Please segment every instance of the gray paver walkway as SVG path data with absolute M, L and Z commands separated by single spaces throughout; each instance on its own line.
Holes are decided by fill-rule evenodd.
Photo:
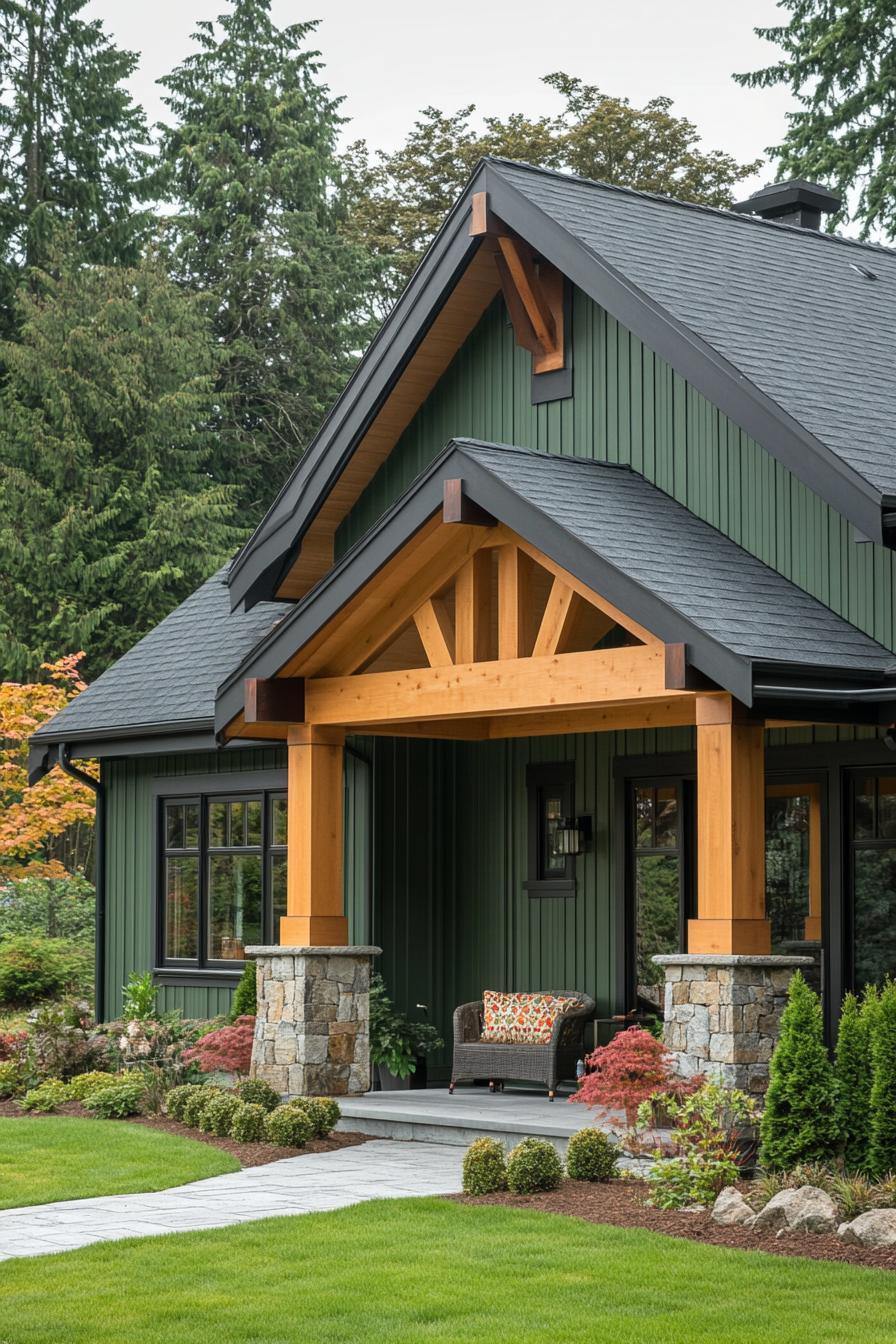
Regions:
M 105 1196 L 0 1211 L 0 1259 L 53 1253 L 120 1238 L 224 1227 L 271 1216 L 327 1211 L 371 1199 L 446 1194 L 460 1190 L 462 1151 L 455 1146 L 375 1140 L 365 1144 L 324 1153 L 303 1155 L 153 1193 Z

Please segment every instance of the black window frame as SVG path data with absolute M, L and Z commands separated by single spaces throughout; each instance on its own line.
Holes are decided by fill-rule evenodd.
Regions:
M 878 780 L 882 777 L 896 777 L 896 761 L 849 767 L 844 772 L 843 805 L 843 855 L 844 939 L 845 983 L 854 993 L 862 994 L 865 982 L 859 982 L 856 973 L 856 901 L 855 856 L 857 850 L 875 850 L 896 849 L 896 838 L 881 837 L 879 833 Z M 857 839 L 855 835 L 855 812 L 858 781 L 872 776 L 875 781 L 874 836 Z
M 527 805 L 527 846 L 528 858 L 527 877 L 522 886 L 531 898 L 563 898 L 577 895 L 576 856 L 568 854 L 565 858 L 563 876 L 544 876 L 543 849 L 544 826 L 543 801 L 547 790 L 559 792 L 562 800 L 562 816 L 575 817 L 575 761 L 529 764 L 526 770 Z

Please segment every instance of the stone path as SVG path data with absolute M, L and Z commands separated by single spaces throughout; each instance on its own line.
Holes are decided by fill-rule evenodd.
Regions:
M 455 1146 L 377 1140 L 336 1151 L 295 1157 L 155 1193 L 105 1196 L 0 1211 L 0 1259 L 53 1253 L 122 1238 L 225 1227 L 265 1217 L 332 1210 L 371 1199 L 446 1194 L 460 1190 L 463 1150 Z

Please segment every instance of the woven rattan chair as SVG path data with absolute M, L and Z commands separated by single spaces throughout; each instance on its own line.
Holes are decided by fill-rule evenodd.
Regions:
M 481 1040 L 483 1020 L 483 1000 L 470 1002 L 456 1008 L 453 1016 L 454 1038 L 452 1075 L 448 1093 L 453 1092 L 457 1082 L 487 1078 L 492 1091 L 508 1080 L 539 1082 L 547 1085 L 549 1100 L 554 1101 L 558 1080 L 576 1078 L 576 1064 L 585 1054 L 584 1033 L 586 1023 L 595 1016 L 596 1002 L 584 993 L 564 991 L 539 991 L 565 997 L 575 1001 L 555 1020 L 550 1041 L 543 1044 L 528 1044 L 485 1042 Z

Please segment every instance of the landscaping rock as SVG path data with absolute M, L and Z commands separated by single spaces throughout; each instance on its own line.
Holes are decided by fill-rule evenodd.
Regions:
M 836 1207 L 828 1193 L 816 1187 L 804 1186 L 797 1189 L 786 1189 L 775 1195 L 754 1218 L 750 1226 L 757 1230 L 776 1230 L 784 1227 L 794 1231 L 822 1233 L 834 1233 L 837 1227 Z
M 842 1225 L 837 1231 L 845 1242 L 873 1249 L 887 1248 L 896 1246 L 896 1209 L 886 1208 L 865 1212 L 852 1221 Z
M 720 1192 L 713 1206 L 711 1214 L 713 1221 L 724 1226 L 741 1225 L 753 1219 L 754 1212 L 741 1193 L 735 1187 L 727 1187 Z

